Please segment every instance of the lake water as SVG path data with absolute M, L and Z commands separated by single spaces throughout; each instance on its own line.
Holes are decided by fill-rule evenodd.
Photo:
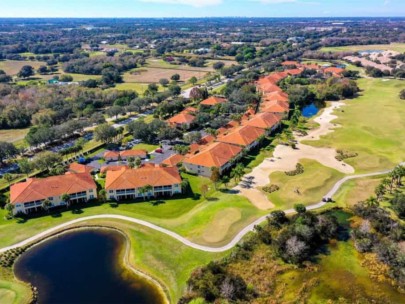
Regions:
M 30 249 L 17 260 L 15 266 L 15 274 L 20 280 L 32 283 L 39 290 L 39 304 L 64 303 L 86 304 L 95 303 L 113 303 L 160 304 L 165 302 L 156 286 L 122 266 L 125 244 L 126 240 L 122 234 L 112 230 L 92 229 L 69 232 L 48 240 Z
M 309 105 L 305 106 L 302 110 L 302 115 L 307 118 L 309 118 L 315 115 L 319 112 L 319 108 L 314 104 L 316 103 L 312 103 Z

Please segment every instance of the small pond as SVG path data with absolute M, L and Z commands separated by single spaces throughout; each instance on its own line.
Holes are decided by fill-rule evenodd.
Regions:
M 39 303 L 43 304 L 50 303 L 73 303 L 77 304 L 84 303 L 116 303 L 159 304 L 164 303 L 164 298 L 155 285 L 131 271 L 126 269 L 122 264 L 126 239 L 121 233 L 112 230 L 102 229 L 90 229 L 88 230 L 79 230 L 66 233 L 45 241 L 27 251 L 17 260 L 14 268 L 15 274 L 20 280 L 32 283 L 39 290 Z
M 302 115 L 307 118 L 313 117 L 315 115 L 319 112 L 319 108 L 318 107 L 315 103 L 312 103 L 306 106 L 302 109 Z

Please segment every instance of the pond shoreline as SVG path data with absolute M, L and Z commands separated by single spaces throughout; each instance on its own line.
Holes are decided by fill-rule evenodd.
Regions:
M 125 241 L 125 249 L 123 253 L 123 259 L 119 262 L 123 267 L 149 283 L 154 286 L 163 299 L 165 304 L 170 304 L 170 295 L 168 290 L 166 286 L 157 279 L 144 272 L 140 270 L 135 268 L 130 262 L 130 254 L 131 242 L 127 234 L 123 231 L 115 227 L 100 225 L 81 225 L 83 226 L 71 227 L 67 228 L 44 237 L 37 241 L 26 246 L 24 252 L 19 256 L 15 260 L 12 269 L 12 273 L 15 279 L 20 283 L 30 288 L 37 288 L 30 282 L 26 282 L 21 280 L 15 275 L 15 271 L 14 267 L 16 263 L 21 257 L 24 253 L 26 253 L 31 249 L 47 241 L 57 238 L 62 235 L 74 232 L 81 231 L 98 230 L 102 230 L 113 231 L 118 233 L 124 237 Z M 119 250 L 122 251 L 122 248 Z

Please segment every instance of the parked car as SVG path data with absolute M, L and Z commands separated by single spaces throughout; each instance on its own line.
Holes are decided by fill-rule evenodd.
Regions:
M 163 153 L 163 149 L 161 148 L 159 148 L 154 151 L 157 153 L 163 154 L 161 153 Z

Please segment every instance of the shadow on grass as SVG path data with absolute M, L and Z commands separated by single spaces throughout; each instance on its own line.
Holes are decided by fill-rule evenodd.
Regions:
M 118 202 L 112 202 L 108 204 L 111 206 L 109 207 L 114 208 L 118 208 L 119 205 Z
M 80 208 L 76 208 L 72 210 L 72 214 L 82 214 L 84 211 Z
M 218 201 L 219 199 L 215 197 L 207 197 L 207 201 Z
M 158 201 L 151 202 L 152 206 L 158 206 L 162 204 L 165 204 L 166 202 L 162 200 L 158 200 Z

